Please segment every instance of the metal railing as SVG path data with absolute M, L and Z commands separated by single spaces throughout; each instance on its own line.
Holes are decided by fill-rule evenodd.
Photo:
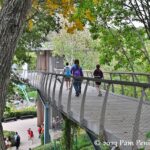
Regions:
M 80 105 L 80 117 L 79 122 L 81 126 L 85 127 L 87 126 L 85 118 L 85 105 L 87 93 L 87 90 L 91 82 L 95 83 L 94 82 L 98 81 L 102 82 L 105 86 L 106 91 L 103 100 L 101 109 L 99 113 L 99 119 L 98 117 L 99 123 L 99 135 L 105 135 L 105 123 L 106 117 L 105 119 L 106 113 L 107 107 L 106 107 L 108 103 L 108 97 L 110 89 L 110 87 L 117 85 L 121 86 L 123 88 L 126 86 L 140 89 L 140 100 L 136 102 L 138 102 L 138 106 L 135 111 L 136 111 L 135 117 L 133 125 L 132 136 L 132 140 L 134 143 L 134 148 L 135 150 L 137 146 L 136 143 L 137 138 L 138 140 L 139 132 L 140 120 L 141 116 L 142 106 L 144 102 L 144 98 L 146 97 L 146 90 L 148 90 L 149 92 L 150 87 L 150 83 L 145 83 L 135 82 L 125 81 L 120 79 L 120 80 L 113 80 L 113 75 L 116 74 L 120 76 L 125 75 L 130 75 L 131 77 L 135 74 L 135 75 L 139 75 L 139 74 L 131 73 L 106 73 L 109 74 L 111 79 L 97 79 L 90 77 L 82 77 L 83 82 L 84 80 L 85 86 L 82 98 Z M 35 71 L 31 72 L 28 72 L 28 83 L 37 89 L 41 92 L 44 98 L 45 102 L 49 102 L 51 106 L 55 107 L 59 110 L 66 114 L 67 116 L 71 118 L 72 116 L 71 106 L 72 100 L 73 82 L 72 82 L 67 99 L 67 103 L 65 104 L 62 103 L 62 100 L 64 93 L 63 94 L 64 80 L 65 76 L 63 74 L 53 73 Z M 58 84 L 59 84 L 59 88 L 58 95 L 56 95 L 56 88 L 58 88 Z M 141 75 L 147 76 L 149 79 L 149 74 L 140 74 Z M 63 107 L 67 107 L 66 111 L 63 110 Z M 73 81 L 73 77 L 71 77 L 72 79 Z
M 133 82 L 144 83 L 150 83 L 150 73 L 143 73 L 127 72 L 111 72 L 105 71 L 103 72 L 104 76 L 104 79 L 111 80 L 124 81 L 131 82 L 135 83 Z M 141 97 L 140 96 L 140 89 L 138 87 L 134 86 L 131 88 L 126 88 L 126 86 L 122 84 L 121 85 L 117 85 L 112 83 L 110 89 L 111 92 L 118 94 L 129 96 L 137 98 Z M 83 70 L 83 73 L 85 77 L 94 77 L 93 74 L 94 70 Z M 59 73 L 61 74 L 63 73 L 63 69 L 54 69 L 55 73 Z M 102 89 L 106 90 L 106 83 L 104 82 L 101 87 Z M 91 82 L 90 85 L 95 86 L 95 83 L 93 82 Z M 150 99 L 150 96 L 149 98 L 146 94 L 147 99 Z M 150 94 L 150 91 L 149 92 Z

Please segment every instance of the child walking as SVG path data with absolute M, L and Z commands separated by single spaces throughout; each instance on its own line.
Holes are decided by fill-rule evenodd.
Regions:
M 103 73 L 100 69 L 100 65 L 98 64 L 97 63 L 96 68 L 93 73 L 94 78 L 101 79 L 103 78 Z M 96 84 L 96 88 L 98 93 L 98 96 L 102 96 L 102 94 L 100 88 L 101 82 L 96 81 L 95 84 Z
M 69 90 L 70 88 L 70 82 L 71 74 L 71 70 L 68 62 L 67 62 L 65 67 L 64 68 L 64 72 L 66 84 L 66 89 Z

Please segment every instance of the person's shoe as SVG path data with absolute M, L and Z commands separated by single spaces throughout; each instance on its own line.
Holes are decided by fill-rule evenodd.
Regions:
M 79 97 L 79 94 L 74 95 L 77 97 Z

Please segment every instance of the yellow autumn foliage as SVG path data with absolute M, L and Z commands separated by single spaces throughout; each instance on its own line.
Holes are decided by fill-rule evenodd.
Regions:
M 45 0 L 42 4 L 42 6 L 39 2 L 39 0 L 32 0 L 32 4 L 33 8 L 37 9 L 38 11 L 42 9 L 45 9 L 48 14 L 49 15 L 62 14 L 63 18 L 67 19 L 72 25 L 66 27 L 68 33 L 74 33 L 76 29 L 77 30 L 84 30 L 84 26 L 83 21 L 85 19 L 90 20 L 88 21 L 92 22 L 96 19 L 95 18 L 90 9 L 85 9 L 82 11 L 78 11 L 78 5 L 75 5 L 75 1 L 73 0 Z M 31 31 L 33 27 L 33 21 L 31 20 L 28 21 L 29 31 Z M 102 0 L 92 0 L 94 5 L 96 5 Z M 78 15 L 78 12 L 81 12 L 81 14 L 79 13 Z M 32 16 L 31 14 L 30 16 Z M 34 11 L 35 13 L 35 10 Z
M 99 0 L 93 0 L 93 3 L 96 5 L 101 1 Z
M 39 4 L 37 0 L 32 0 L 32 7 L 36 9 L 39 7 Z
M 29 31 L 32 31 L 33 25 L 33 20 L 31 18 L 28 22 L 28 27 Z
M 84 30 L 84 25 L 79 19 L 75 19 L 75 22 L 74 20 L 76 28 L 80 30 Z
M 76 28 L 74 25 L 71 27 L 67 27 L 67 33 L 73 34 L 75 32 Z
M 96 20 L 95 19 L 92 15 L 91 11 L 88 9 L 87 11 L 86 9 L 85 16 L 88 20 L 92 22 L 92 21 Z

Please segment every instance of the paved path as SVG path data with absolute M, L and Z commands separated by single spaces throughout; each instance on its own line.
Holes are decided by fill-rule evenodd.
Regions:
M 19 150 L 28 150 L 29 148 L 38 147 L 36 146 L 40 145 L 40 139 L 38 137 L 37 124 L 36 126 L 37 122 L 37 118 L 31 118 L 33 119 L 28 119 L 15 121 L 11 122 L 3 123 L 3 129 L 5 130 L 18 132 L 19 136 L 20 134 L 21 139 L 21 143 L 20 148 Z M 28 128 L 30 128 L 33 130 L 34 136 L 34 140 L 32 145 L 31 141 L 28 141 L 28 137 L 27 132 Z M 10 150 L 15 150 L 15 147 L 14 147 Z

